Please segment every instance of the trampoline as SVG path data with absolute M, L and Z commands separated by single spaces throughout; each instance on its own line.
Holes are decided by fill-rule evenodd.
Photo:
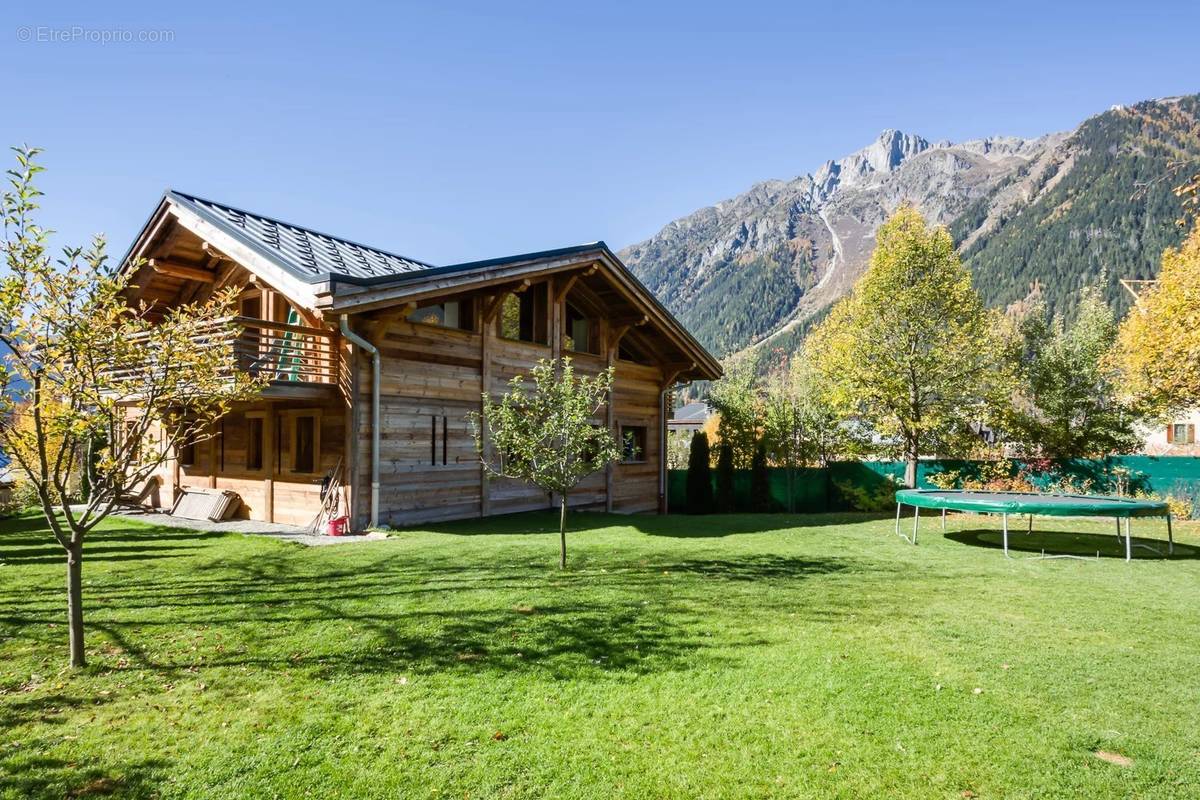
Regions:
M 1077 517 L 1110 517 L 1115 519 L 1118 540 L 1124 541 L 1126 561 L 1131 561 L 1133 545 L 1130 534 L 1130 520 L 1135 517 L 1165 517 L 1167 522 L 1168 554 L 1173 554 L 1173 538 L 1169 508 L 1166 502 L 1119 497 L 1066 494 L 1049 494 L 972 490 L 941 490 L 907 489 L 896 492 L 896 533 L 916 545 L 921 508 L 940 509 L 942 513 L 942 529 L 946 527 L 946 515 L 949 510 L 982 514 L 998 514 L 1002 516 L 1004 556 L 1010 557 L 1008 543 L 1008 515 L 1028 515 L 1031 533 L 1034 516 Z M 911 539 L 900 530 L 901 507 L 905 505 L 914 507 L 914 521 Z M 1160 552 L 1149 545 L 1139 544 L 1138 547 Z M 1059 555 L 1042 555 L 1047 558 L 1079 556 Z M 1124 521 L 1124 534 L 1122 538 L 1122 521 Z

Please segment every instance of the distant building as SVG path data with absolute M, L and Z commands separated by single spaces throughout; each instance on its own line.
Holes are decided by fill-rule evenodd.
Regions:
M 1196 441 L 1196 431 L 1200 421 L 1200 409 L 1193 409 L 1178 414 L 1164 424 L 1141 426 L 1139 431 L 1143 440 L 1142 454 L 1154 456 L 1200 456 L 1200 447 Z
M 703 429 L 712 412 L 705 402 L 692 402 L 675 409 L 673 416 L 668 421 L 668 432 L 679 432 L 693 433 Z

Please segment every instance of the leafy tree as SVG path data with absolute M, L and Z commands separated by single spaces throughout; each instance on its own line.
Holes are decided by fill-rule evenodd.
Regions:
M 1117 333 L 1116 321 L 1098 286 L 1084 288 L 1075 319 L 1068 325 L 1060 314 L 1049 320 L 1044 305 L 1039 299 L 1017 323 L 1014 355 L 1017 371 L 1013 403 L 1002 424 L 1006 439 L 1019 445 L 1027 457 L 1073 458 L 1131 451 L 1139 443 L 1133 427 L 1137 417 L 1131 408 L 1118 400 L 1116 376 L 1107 356 Z
M 714 500 L 711 473 L 709 444 L 707 435 L 702 431 L 696 431 L 692 437 L 688 463 L 687 484 L 686 482 L 688 512 L 694 514 L 712 513 Z
M 104 239 L 97 236 L 90 248 L 66 248 L 58 261 L 49 254 L 48 232 L 35 221 L 40 195 L 34 180 L 43 169 L 36 161 L 38 149 L 16 148 L 17 168 L 8 171 L 9 188 L 3 195 L 5 273 L 0 279 L 0 342 L 9 349 L 0 366 L 0 445 L 31 485 L 48 526 L 66 554 L 68 623 L 71 666 L 85 665 L 82 593 L 82 563 L 85 538 L 114 508 L 131 487 L 141 486 L 177 450 L 208 437 L 214 423 L 236 402 L 253 398 L 261 389 L 262 381 L 237 369 L 234 343 L 241 329 L 227 321 L 233 313 L 231 292 L 219 293 L 207 301 L 176 307 L 160 319 L 145 306 L 132 307 L 125 299 L 131 271 L 113 272 L 107 265 Z M 82 482 L 89 488 L 81 508 L 71 504 Z
M 719 445 L 718 452 L 715 505 L 717 513 L 731 513 L 735 511 L 734 471 L 733 450 L 731 445 L 723 443 Z
M 761 441 L 755 447 L 751 468 L 750 502 L 752 511 L 756 513 L 768 513 L 771 509 L 771 500 L 767 462 L 767 456 L 765 443 Z
M 719 417 L 718 435 L 721 444 L 730 446 L 734 466 L 739 469 L 749 468 L 762 424 L 762 409 L 758 391 L 756 366 L 747 358 L 743 358 L 727 365 L 726 375 L 713 384 L 709 391 L 708 402 Z
M 487 392 L 483 393 L 481 411 L 470 415 L 477 450 L 488 476 L 517 478 L 558 495 L 560 506 L 560 569 L 566 566 L 566 518 L 569 494 L 584 478 L 621 459 L 621 449 L 611 430 L 596 422 L 601 408 L 610 400 L 613 375 L 611 367 L 594 377 L 577 376 L 569 356 L 556 360 L 541 359 L 528 376 L 518 375 L 509 382 L 509 390 L 495 403 Z
M 996 353 L 988 316 L 945 228 L 929 229 L 918 211 L 905 205 L 880 228 L 868 271 L 813 333 L 806 348 L 835 405 L 844 416 L 858 417 L 883 436 L 896 441 L 907 463 L 906 484 L 915 486 L 917 461 L 922 452 L 954 453 L 970 440 L 970 424 L 986 417 Z
M 852 421 L 845 420 L 831 401 L 812 365 L 810 356 L 802 350 L 767 376 L 763 402 L 763 434 L 771 461 L 786 470 L 789 511 L 794 511 L 793 487 L 795 469 L 809 463 L 824 467 L 832 460 L 859 456 L 865 451 L 867 443 L 858 435 Z
M 1157 284 L 1145 291 L 1121 323 L 1114 352 L 1115 360 L 1121 371 L 1123 388 L 1132 401 L 1156 413 L 1164 415 L 1170 412 L 1200 405 L 1200 223 L 1198 221 L 1181 247 L 1165 249 Z

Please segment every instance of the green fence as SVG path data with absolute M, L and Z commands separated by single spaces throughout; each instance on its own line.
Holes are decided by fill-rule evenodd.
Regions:
M 863 501 L 885 495 L 893 486 L 889 479 L 902 480 L 906 464 L 896 461 L 836 462 L 825 468 L 802 468 L 794 470 L 790 484 L 790 505 L 788 471 L 781 468 L 768 469 L 768 475 L 773 511 L 785 511 L 792 507 L 798 514 L 851 510 Z M 1115 456 L 1103 459 L 1081 459 L 1053 462 L 1047 470 L 1044 463 L 1032 462 L 1028 465 L 1031 481 L 1036 485 L 1048 485 L 1065 476 L 1072 478 L 1079 484 L 1089 480 L 1094 493 L 1114 493 L 1118 490 L 1117 480 L 1125 482 L 1129 493 L 1143 491 L 1160 495 L 1191 499 L 1200 508 L 1200 457 Z M 918 488 L 933 488 L 929 476 L 955 470 L 966 477 L 977 477 L 986 462 L 958 460 L 928 460 L 919 462 L 917 480 Z M 687 512 L 686 470 L 670 470 L 668 474 L 668 499 L 671 511 L 678 513 Z M 734 476 L 735 505 L 740 510 L 750 510 L 750 472 L 739 469 Z M 1019 462 L 1011 462 L 1013 474 L 1026 466 Z

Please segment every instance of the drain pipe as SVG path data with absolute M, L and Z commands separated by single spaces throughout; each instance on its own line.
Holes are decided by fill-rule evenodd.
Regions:
M 380 405 L 381 359 L 378 348 L 353 331 L 349 326 L 348 315 L 342 314 L 340 318 L 340 331 L 348 340 L 371 355 L 372 363 L 371 440 L 372 451 L 371 456 L 371 471 L 370 520 L 369 527 L 374 528 L 378 526 L 379 503 L 380 439 Z

